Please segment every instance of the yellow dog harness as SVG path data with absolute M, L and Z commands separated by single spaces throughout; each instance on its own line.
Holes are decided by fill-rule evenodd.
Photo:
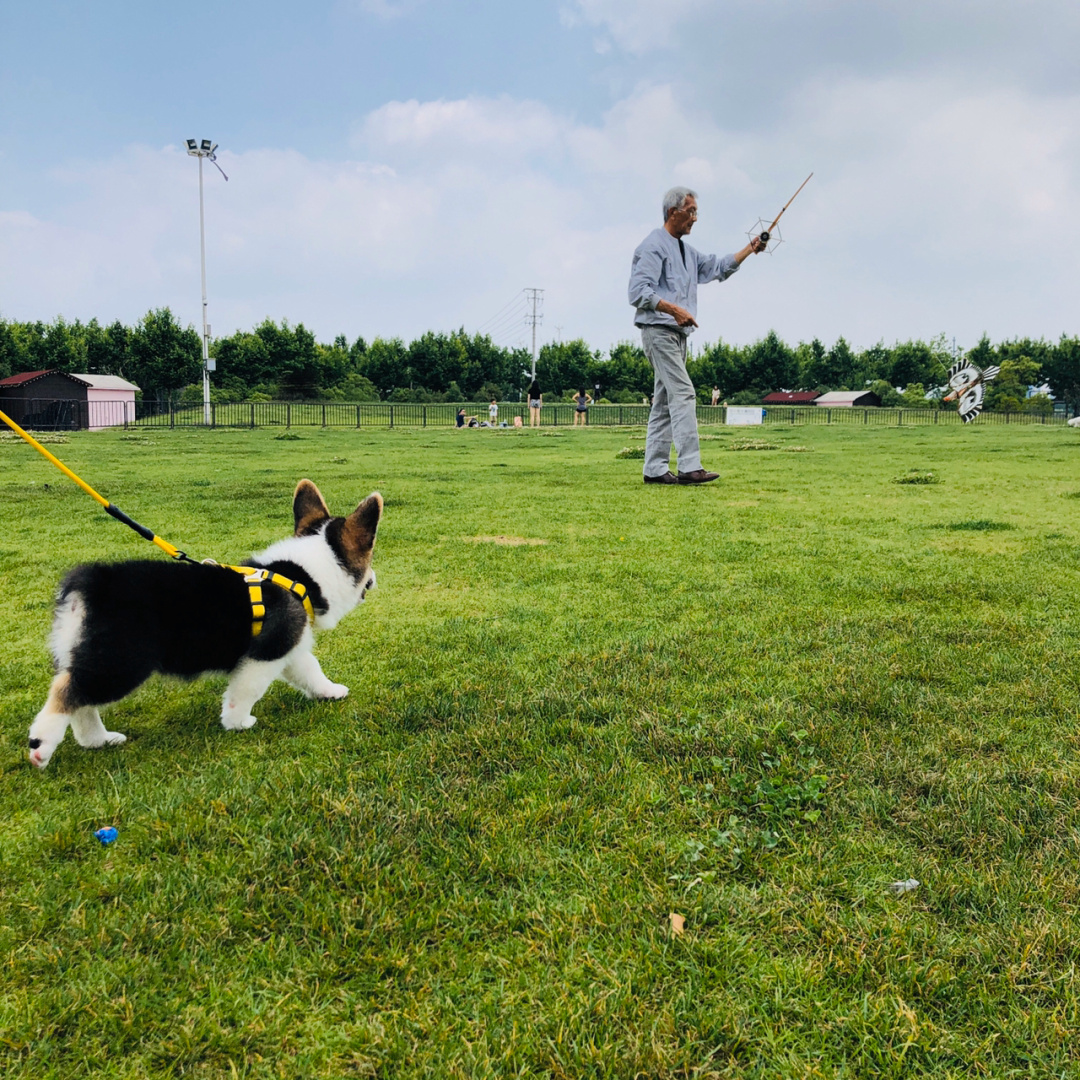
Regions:
M 314 626 L 315 616 L 313 606 L 305 586 L 282 575 L 260 568 L 237 566 L 222 564 L 227 568 L 243 575 L 249 590 L 249 596 L 252 609 L 252 636 L 259 636 L 262 632 L 265 613 L 265 604 L 262 591 L 263 583 L 268 581 L 297 595 L 303 603 L 310 625 Z

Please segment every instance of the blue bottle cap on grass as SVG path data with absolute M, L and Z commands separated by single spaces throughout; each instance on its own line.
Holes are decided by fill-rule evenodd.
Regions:
M 102 844 L 106 846 L 112 843 L 117 839 L 118 833 L 116 828 L 112 827 L 104 827 L 95 831 L 94 835 Z

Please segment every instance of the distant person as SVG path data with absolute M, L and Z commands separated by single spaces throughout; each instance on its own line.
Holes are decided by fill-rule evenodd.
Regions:
M 711 406 L 718 406 L 720 399 L 720 391 L 718 387 L 714 385 L 711 395 Z
M 529 408 L 529 427 L 537 427 L 541 426 L 542 393 L 539 386 L 538 382 L 534 379 L 530 385 L 527 393 L 527 397 Z
M 489 407 L 489 422 L 491 426 L 495 426 L 497 421 L 498 413 L 498 406 L 497 399 L 492 398 Z
M 461 407 L 456 414 L 456 426 L 459 428 L 465 427 L 467 420 L 465 407 Z
M 700 484 L 716 480 L 719 474 L 702 469 L 696 415 L 696 393 L 686 369 L 687 336 L 696 327 L 697 285 L 730 277 L 750 254 L 763 252 L 767 246 L 757 237 L 733 256 L 702 255 L 684 241 L 697 219 L 696 193 L 687 187 L 674 187 L 663 196 L 664 226 L 653 230 L 634 252 L 628 291 L 629 301 L 636 310 L 635 323 L 641 330 L 644 351 L 654 370 L 654 391 L 647 431 L 643 477 L 646 484 Z M 672 473 L 669 466 L 672 442 L 678 455 L 678 476 Z
M 586 426 L 589 406 L 593 403 L 593 399 L 584 387 L 580 387 L 577 395 L 574 396 L 573 401 L 575 405 L 574 426 Z

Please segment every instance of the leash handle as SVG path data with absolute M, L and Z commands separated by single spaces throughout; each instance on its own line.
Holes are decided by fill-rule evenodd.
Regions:
M 17 434 L 101 505 L 109 515 L 127 525 L 144 538 L 152 542 L 172 558 L 190 561 L 184 552 L 154 534 L 152 530 L 139 524 L 112 504 L 78 476 L 4 413 L 0 410 L 0 419 Z

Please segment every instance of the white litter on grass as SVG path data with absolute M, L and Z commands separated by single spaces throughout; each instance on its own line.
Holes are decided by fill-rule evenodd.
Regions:
M 886 888 L 895 895 L 901 895 L 913 891 L 920 886 L 920 882 L 916 879 L 911 878 L 904 880 L 890 883 Z

